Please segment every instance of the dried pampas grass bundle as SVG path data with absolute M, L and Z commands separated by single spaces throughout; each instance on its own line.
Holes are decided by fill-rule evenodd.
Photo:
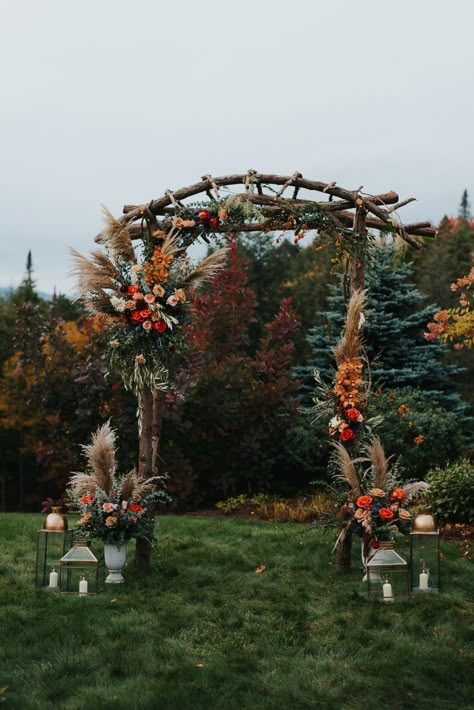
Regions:
M 104 244 L 112 253 L 114 257 L 125 262 L 136 263 L 136 256 L 133 247 L 130 233 L 127 227 L 114 217 L 106 207 L 102 206 L 104 217 L 106 222 L 106 226 L 102 232 L 96 237 L 95 241 L 100 244 Z
M 183 285 L 184 288 L 196 288 L 200 285 L 212 279 L 213 277 L 225 264 L 229 250 L 228 247 L 222 247 L 205 258 L 187 277 Z
M 362 346 L 363 309 L 365 305 L 366 291 L 360 290 L 356 290 L 352 295 L 348 305 L 344 333 L 340 341 L 334 350 L 337 365 L 346 360 L 352 360 L 360 357 Z
M 353 461 L 347 450 L 341 442 L 333 442 L 334 451 L 333 458 L 336 468 L 336 472 L 334 475 L 335 480 L 349 485 L 355 496 L 360 496 L 360 486 L 355 466 Z

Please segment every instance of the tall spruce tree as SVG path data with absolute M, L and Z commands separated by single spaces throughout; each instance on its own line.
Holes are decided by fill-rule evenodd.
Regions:
M 395 248 L 388 244 L 382 244 L 373 249 L 367 273 L 367 287 L 368 291 L 364 330 L 365 348 L 371 367 L 373 385 L 393 389 L 412 387 L 423 390 L 426 395 L 443 406 L 460 414 L 465 412 L 466 406 L 452 384 L 463 372 L 456 364 L 447 365 L 442 362 L 448 349 L 441 343 L 429 343 L 423 338 L 426 325 L 436 311 L 436 306 L 424 306 L 425 298 L 416 288 L 411 280 L 413 271 L 411 264 L 397 261 Z M 296 373 L 303 381 L 303 392 L 306 398 L 314 391 L 313 369 L 319 369 L 323 379 L 330 383 L 334 366 L 332 350 L 338 339 L 343 325 L 345 312 L 341 287 L 333 288 L 328 300 L 330 310 L 326 314 L 326 324 L 309 330 L 308 340 L 312 351 L 311 361 L 304 367 L 297 368 Z
M 470 205 L 467 188 L 465 189 L 462 196 L 459 210 L 459 214 L 460 218 L 466 221 L 469 221 L 471 216 L 470 209 Z
M 25 302 L 34 303 L 39 303 L 40 298 L 36 290 L 36 284 L 33 275 L 33 265 L 31 250 L 28 252 L 26 266 L 26 274 L 21 283 L 13 295 L 13 302 L 16 304 L 27 303 Z

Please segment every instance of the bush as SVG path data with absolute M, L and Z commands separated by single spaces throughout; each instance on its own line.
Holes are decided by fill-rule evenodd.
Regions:
M 464 454 L 465 440 L 457 415 L 447 410 L 421 391 L 411 388 L 404 388 L 396 391 L 377 393 L 372 397 L 372 414 L 381 414 L 384 419 L 382 424 L 374 431 L 382 440 L 387 455 L 394 455 L 399 458 L 408 478 L 424 478 L 429 469 L 437 465 L 443 466 L 449 462 L 458 459 Z
M 432 513 L 444 522 L 461 523 L 474 523 L 474 464 L 465 459 L 464 461 L 452 464 L 444 468 L 438 467 L 430 471 L 426 479 L 430 486 L 426 499 Z

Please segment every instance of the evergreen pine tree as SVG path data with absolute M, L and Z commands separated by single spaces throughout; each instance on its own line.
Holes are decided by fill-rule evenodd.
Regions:
M 38 303 L 40 299 L 36 291 L 36 285 L 33 276 L 33 266 L 31 250 L 28 251 L 26 266 L 26 274 L 20 285 L 13 295 L 13 301 L 15 304 L 19 304 L 27 302 L 34 303 Z
M 466 221 L 469 221 L 471 216 L 470 211 L 470 204 L 467 189 L 465 189 L 462 196 L 460 205 L 459 214 L 460 218 Z
M 437 310 L 436 306 L 424 306 L 425 297 L 412 284 L 413 269 L 411 264 L 403 263 L 394 264 L 395 250 L 392 245 L 381 245 L 374 249 L 367 273 L 367 307 L 365 313 L 364 337 L 366 353 L 370 363 L 373 385 L 391 389 L 412 387 L 423 390 L 426 395 L 447 408 L 462 414 L 466 408 L 458 393 L 453 391 L 453 379 L 459 376 L 463 370 L 456 365 L 446 365 L 442 362 L 448 348 L 442 343 L 428 343 L 424 338 L 426 324 Z M 302 379 L 305 397 L 314 391 L 313 371 L 319 369 L 324 380 L 330 382 L 333 376 L 334 362 L 332 351 L 339 337 L 344 321 L 345 309 L 341 287 L 333 288 L 328 300 L 330 310 L 326 313 L 327 322 L 324 326 L 312 328 L 308 337 L 312 352 L 311 362 L 305 367 L 296 369 L 296 375 Z

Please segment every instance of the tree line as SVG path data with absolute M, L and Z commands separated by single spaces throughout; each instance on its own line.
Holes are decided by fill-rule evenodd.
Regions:
M 327 424 L 306 414 L 314 394 L 314 369 L 330 382 L 334 367 L 331 354 L 345 316 L 341 267 L 330 247 L 320 251 L 317 240 L 305 246 L 268 234 L 231 239 L 228 265 L 204 291 L 194 295 L 190 319 L 183 331 L 183 344 L 175 360 L 174 387 L 167 397 L 162 437 L 161 470 L 166 472 L 175 510 L 207 505 L 230 495 L 267 491 L 289 495 L 300 492 L 313 480 L 327 480 Z M 81 469 L 81 447 L 98 425 L 111 418 L 122 443 L 119 453 L 121 470 L 132 467 L 137 457 L 135 403 L 115 372 L 107 372 L 101 323 L 61 294 L 45 300 L 38 295 L 29 253 L 25 278 L 16 290 L 0 299 L 0 506 L 2 510 L 36 510 L 44 497 L 60 498 L 71 471 Z M 473 363 L 471 351 L 454 352 L 444 342 L 427 342 L 423 335 L 437 310 L 457 305 L 450 284 L 472 268 L 474 228 L 465 194 L 458 217 L 442 219 L 437 240 L 426 240 L 420 252 L 403 251 L 388 238 L 381 238 L 371 248 L 367 274 L 368 300 L 364 336 L 375 402 L 384 419 L 378 431 L 388 453 L 399 457 L 409 477 L 424 476 L 431 466 L 458 459 L 472 448 Z

